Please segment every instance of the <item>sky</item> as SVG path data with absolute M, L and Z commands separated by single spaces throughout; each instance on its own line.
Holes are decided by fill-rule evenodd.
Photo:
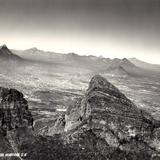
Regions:
M 26 49 L 36 47 L 43 50 L 64 53 L 74 52 L 81 55 L 93 55 L 114 58 L 125 58 L 135 57 L 144 61 L 156 64 L 160 64 L 160 0 L 0 0 L 0 45 L 6 44 L 9 48 L 16 49 Z

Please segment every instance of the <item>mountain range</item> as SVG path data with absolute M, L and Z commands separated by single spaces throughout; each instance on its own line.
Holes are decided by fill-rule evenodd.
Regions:
M 155 77 L 160 74 L 160 70 L 159 69 L 160 65 L 153 65 L 139 60 L 134 58 L 130 58 L 130 59 L 125 58 L 121 59 L 117 58 L 112 59 L 108 58 L 92 56 L 93 55 L 85 56 L 87 55 L 81 56 L 79 55 L 74 53 L 62 54 L 40 50 L 36 48 L 29 48 L 31 49 L 23 50 L 12 50 L 13 53 L 25 59 L 34 61 L 39 62 L 47 63 L 51 65 L 58 64 L 58 65 L 62 65 L 79 68 L 84 68 L 91 71 L 91 72 L 104 73 L 110 73 L 108 74 L 123 76 L 121 75 L 128 76 L 126 75 L 135 76 L 148 76 Z
M 9 83 L 8 80 L 19 85 L 19 84 L 30 85 L 37 87 L 37 85 L 42 86 L 47 86 L 47 88 L 52 84 L 51 81 L 55 81 L 55 76 L 58 82 L 54 83 L 54 85 L 58 85 L 61 82 L 60 79 L 63 79 L 67 84 L 70 80 L 71 86 L 69 87 L 77 86 L 77 82 L 80 81 L 84 83 L 87 79 L 96 74 L 107 75 L 105 76 L 126 78 L 124 77 L 132 78 L 151 78 L 155 80 L 160 79 L 160 70 L 151 68 L 151 64 L 148 64 L 149 67 L 142 67 L 137 65 L 129 59 L 125 58 L 121 59 L 117 58 L 112 59 L 108 58 L 92 56 L 92 55 L 87 56 L 85 55 L 81 56 L 77 54 L 73 53 L 63 54 L 51 52 L 47 52 L 34 48 L 29 49 L 25 50 L 12 50 L 8 49 L 6 45 L 3 45 L 0 49 L 0 75 L 3 80 L 0 80 L 4 83 Z M 83 81 L 81 80 L 83 76 Z

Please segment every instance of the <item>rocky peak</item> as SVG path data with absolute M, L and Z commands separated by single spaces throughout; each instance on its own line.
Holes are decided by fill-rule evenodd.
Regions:
M 116 151 L 118 150 L 130 152 L 135 152 L 136 155 L 143 150 L 144 152 L 149 153 L 157 152 L 160 149 L 156 146 L 155 141 L 160 144 L 160 139 L 153 138 L 155 133 L 157 134 L 156 128 L 160 127 L 160 123 L 156 123 L 151 116 L 147 113 L 141 110 L 113 85 L 104 78 L 99 75 L 95 75 L 91 80 L 87 91 L 84 97 L 83 97 L 76 102 L 74 107 L 70 110 L 66 116 L 65 132 L 72 140 L 76 138 L 77 140 L 79 134 L 86 130 L 93 134 L 99 139 L 103 139 L 107 143 L 109 147 Z
M 89 85 L 87 92 L 88 95 L 93 92 L 99 92 L 111 95 L 117 97 L 126 98 L 116 87 L 109 82 L 103 77 L 99 75 L 97 75 L 93 77 L 90 82 Z

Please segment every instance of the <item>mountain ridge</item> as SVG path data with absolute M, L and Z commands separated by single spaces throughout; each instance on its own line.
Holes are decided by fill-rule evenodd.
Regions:
M 67 140 L 74 141 L 79 141 L 79 137 L 82 133 L 85 138 L 86 131 L 95 136 L 97 140 L 94 145 L 98 147 L 102 145 L 99 141 L 101 139 L 106 142 L 108 147 L 104 155 L 108 157 L 113 154 L 116 154 L 117 151 L 122 152 L 127 152 L 132 157 L 128 158 L 126 153 L 126 159 L 134 159 L 132 153 L 138 158 L 139 154 L 141 154 L 143 160 L 145 154 L 148 154 L 148 159 L 150 159 L 151 155 L 155 153 L 158 153 L 159 149 L 154 143 L 155 133 L 158 134 L 156 129 L 160 127 L 160 122 L 157 123 L 149 114 L 142 110 L 138 109 L 138 107 L 131 101 L 113 85 L 104 78 L 96 74 L 91 80 L 88 88 L 84 97 L 76 102 L 74 108 L 69 109 L 66 119 L 65 131 L 67 135 Z M 82 140 L 84 144 L 87 142 Z M 120 158 L 125 159 L 123 156 Z M 116 157 L 112 158 L 115 160 Z M 160 141 L 160 139 L 156 140 Z
M 109 58 L 99 57 L 91 55 L 79 55 L 75 53 L 62 54 L 40 50 L 34 47 L 35 48 L 27 49 L 29 50 L 18 51 L 14 50 L 13 52 L 18 55 L 26 59 L 33 61 L 41 62 L 50 65 L 56 65 L 56 67 L 68 67 L 68 69 L 75 68 L 81 68 L 81 69 L 94 74 L 97 73 L 104 73 L 112 75 L 118 76 L 145 77 L 154 77 L 154 79 L 157 75 L 157 73 L 159 77 L 158 70 L 152 70 L 155 72 L 150 72 L 150 71 L 149 67 L 144 67 L 138 66 L 131 61 L 130 59 L 124 58 L 123 59 L 117 58 L 112 58 L 114 59 Z

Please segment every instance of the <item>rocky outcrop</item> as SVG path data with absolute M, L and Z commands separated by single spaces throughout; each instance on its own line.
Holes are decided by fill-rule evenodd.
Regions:
M 7 153 L 20 153 L 20 149 L 22 145 L 23 144 L 27 142 L 29 145 L 34 139 L 34 137 L 32 133 L 33 125 L 33 118 L 31 113 L 29 110 L 27 101 L 22 93 L 15 89 L 4 88 L 0 87 L 0 143 L 1 141 L 0 148 L 0 153 L 6 154 Z M 10 159 L 12 160 L 13 159 L 17 160 L 22 159 L 19 155 L 15 157 L 7 157 L 8 160 Z
M 85 96 L 78 100 L 75 105 L 74 108 L 70 108 L 65 118 L 66 120 L 65 130 L 66 134 L 65 138 L 69 143 L 79 141 L 81 135 L 83 134 L 83 137 L 85 137 L 84 133 L 86 132 L 91 134 L 95 136 L 97 140 L 94 145 L 94 146 L 99 148 L 103 148 L 100 140 L 106 141 L 107 146 L 106 150 L 103 155 L 112 159 L 115 155 L 115 159 L 117 158 L 116 155 L 123 153 L 122 159 L 125 159 L 124 153 L 127 159 L 131 155 L 136 157 L 138 159 L 139 156 L 142 155 L 141 159 L 147 157 L 149 159 L 156 153 L 158 153 L 160 148 L 160 139 L 158 138 L 159 132 L 160 123 L 152 118 L 149 114 L 137 108 L 137 106 L 133 103 L 122 93 L 114 86 L 101 76 L 97 75 L 92 78 Z M 82 144 L 86 143 L 84 140 Z M 134 159 L 131 157 L 128 159 Z
M 1 135 L 3 132 L 4 136 L 7 132 L 15 129 L 15 130 L 21 127 L 25 127 L 33 126 L 33 118 L 31 112 L 29 111 L 28 104 L 27 100 L 24 97 L 22 93 L 15 89 L 4 88 L 0 88 L 0 125 L 0 129 Z

